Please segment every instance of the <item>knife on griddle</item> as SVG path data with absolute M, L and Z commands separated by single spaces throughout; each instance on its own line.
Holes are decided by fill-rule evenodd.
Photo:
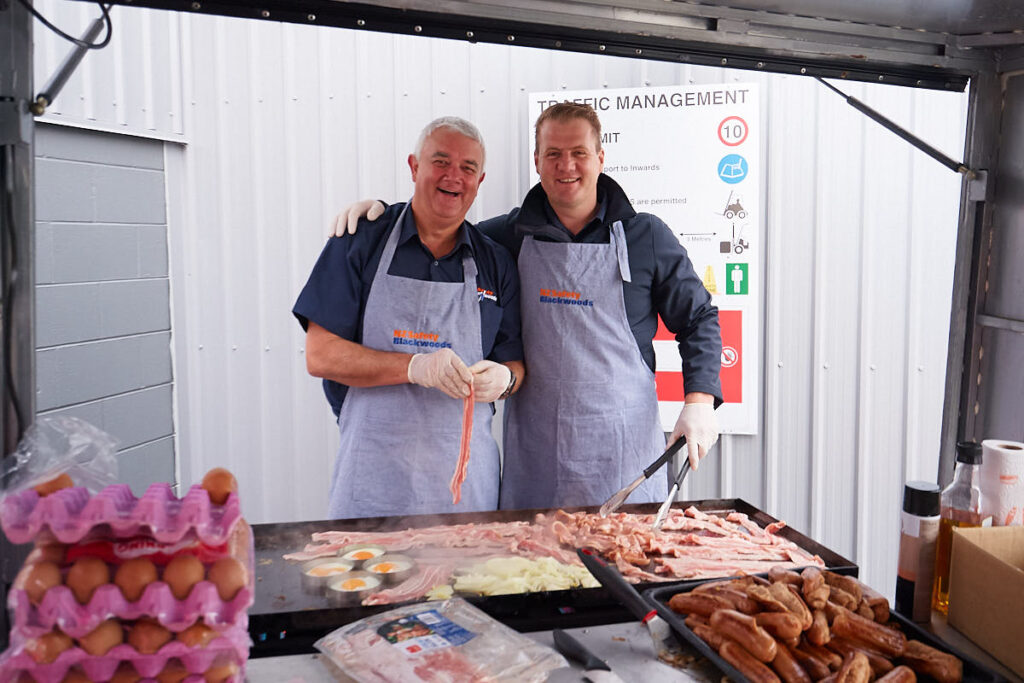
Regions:
M 684 461 L 667 497 L 659 509 L 652 526 L 653 531 L 659 531 L 667 516 L 675 497 L 679 490 L 682 483 L 690 469 L 690 462 L 687 457 Z
M 607 663 L 599 658 L 574 637 L 562 630 L 557 628 L 552 631 L 553 639 L 557 650 L 566 657 L 583 665 L 585 679 L 595 683 L 623 683 L 622 679 L 611 670 Z
M 656 610 L 649 605 L 631 584 L 626 581 L 616 569 L 590 549 L 577 549 L 577 553 L 583 563 L 593 576 L 625 607 L 646 626 L 652 638 L 655 650 L 660 658 L 672 658 L 681 649 L 667 622 L 658 615 Z
M 641 476 L 609 498 L 599 509 L 600 516 L 604 518 L 619 508 L 626 500 L 632 492 L 670 460 L 686 442 L 685 436 L 682 436 L 666 449 L 662 455 L 642 472 Z

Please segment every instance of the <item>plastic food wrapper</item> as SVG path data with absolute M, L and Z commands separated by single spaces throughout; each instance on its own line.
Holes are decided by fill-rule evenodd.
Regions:
M 418 680 L 433 683 L 451 683 L 495 681 L 536 682 L 546 681 L 551 671 L 569 666 L 566 660 L 551 649 L 532 640 L 503 625 L 462 599 L 455 599 L 409 605 L 371 616 L 338 629 L 316 642 L 315 647 L 326 655 L 349 676 L 363 683 L 388 683 L 392 681 Z
M 83 420 L 68 416 L 45 416 L 39 418 L 29 427 L 14 453 L 5 460 L 0 482 L 0 490 L 6 495 L 22 492 L 66 474 L 70 476 L 75 485 L 97 492 L 118 480 L 116 452 L 117 442 L 112 436 Z
M 131 620 L 148 616 L 172 632 L 179 632 L 200 619 L 216 631 L 247 624 L 247 610 L 254 602 L 253 540 L 251 529 L 243 520 L 235 528 L 227 544 L 209 547 L 195 539 L 168 545 L 146 538 L 119 540 L 99 540 L 68 548 L 37 548 L 30 554 L 8 593 L 8 607 L 13 617 L 13 631 L 26 637 L 38 636 L 57 627 L 75 639 L 85 635 L 109 618 Z M 66 582 L 70 566 L 79 557 L 99 557 L 107 564 L 110 580 L 114 581 L 119 565 L 130 559 L 143 557 L 151 560 L 162 578 L 171 557 L 180 554 L 193 554 L 202 562 L 206 578 L 193 585 L 185 600 L 176 599 L 169 584 L 159 579 L 145 586 L 135 602 L 128 599 L 112 581 L 96 587 L 87 604 L 80 604 Z M 25 587 L 36 574 L 36 568 L 44 562 L 56 563 L 61 571 L 61 583 L 48 588 L 36 604 Z M 211 581 L 209 572 L 212 565 L 223 557 L 235 558 L 244 575 L 239 577 L 237 569 L 227 576 L 216 577 L 221 584 Z M 240 581 L 244 582 L 227 601 L 220 597 L 221 587 L 228 594 Z

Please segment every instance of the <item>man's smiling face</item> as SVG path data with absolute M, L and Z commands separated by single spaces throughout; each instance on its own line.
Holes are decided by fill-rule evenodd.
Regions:
M 558 213 L 578 213 L 592 210 L 597 204 L 597 179 L 603 169 L 604 151 L 597 149 L 596 133 L 590 123 L 583 119 L 574 118 L 564 121 L 551 119 L 543 122 L 537 136 L 537 149 L 534 156 L 536 168 L 541 180 L 541 184 L 552 207 Z
M 480 183 L 484 180 L 482 147 L 477 141 L 448 128 L 438 128 L 425 139 L 418 160 L 415 155 L 410 155 L 408 160 L 415 185 L 413 208 L 417 220 L 433 225 L 461 224 L 476 196 Z

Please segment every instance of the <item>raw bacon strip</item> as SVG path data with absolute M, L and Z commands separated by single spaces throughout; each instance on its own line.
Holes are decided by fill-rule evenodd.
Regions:
M 458 504 L 461 499 L 461 487 L 465 479 L 468 466 L 473 425 L 475 389 L 470 384 L 470 395 L 464 399 L 461 437 L 458 462 L 450 484 L 450 490 L 453 496 L 453 504 Z
M 420 571 L 405 581 L 393 587 L 372 594 L 363 600 L 362 605 L 382 605 L 414 600 L 422 597 L 435 586 L 448 583 L 454 571 L 454 565 L 449 563 L 431 566 L 420 565 Z

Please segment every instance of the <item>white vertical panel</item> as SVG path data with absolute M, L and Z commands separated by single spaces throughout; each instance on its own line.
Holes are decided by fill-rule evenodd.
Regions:
M 525 94 L 533 91 L 756 80 L 763 90 L 766 227 L 763 350 L 764 413 L 759 435 L 724 437 L 718 452 L 686 485 L 692 496 L 740 495 L 863 564 L 865 579 L 891 594 L 897 511 L 904 478 L 934 478 L 937 460 L 959 179 L 854 111 L 811 79 L 699 67 L 162 12 L 117 7 L 120 55 L 90 55 L 51 116 L 68 122 L 178 139 L 188 130 L 188 146 L 168 146 L 167 162 L 180 471 L 187 484 L 218 463 L 234 468 L 242 486 L 245 514 L 254 522 L 322 518 L 337 434 L 318 382 L 305 374 L 304 336 L 289 311 L 324 242 L 328 221 L 339 208 L 360 197 L 405 200 L 412 188 L 405 160 L 423 123 L 442 114 L 465 115 L 480 126 L 488 142 L 487 177 L 470 217 L 475 220 L 508 211 L 525 195 L 533 148 Z M 966 96 L 846 83 L 842 86 L 954 156 L 962 150 Z M 55 68 L 65 49 L 39 31 L 39 70 Z M 89 5 L 40 0 L 39 6 L 83 23 L 92 10 Z M 112 77 L 119 60 L 124 77 Z
M 103 49 L 89 51 L 42 120 L 54 123 L 177 141 L 183 138 L 181 89 L 180 26 L 182 14 L 120 6 L 110 8 L 114 33 L 110 44 Z M 39 0 L 34 6 L 53 23 L 70 35 L 80 36 L 100 13 L 95 4 L 54 0 Z M 41 90 L 72 48 L 71 44 L 37 22 L 34 34 L 35 84 Z M 97 40 L 105 35 L 105 27 Z

